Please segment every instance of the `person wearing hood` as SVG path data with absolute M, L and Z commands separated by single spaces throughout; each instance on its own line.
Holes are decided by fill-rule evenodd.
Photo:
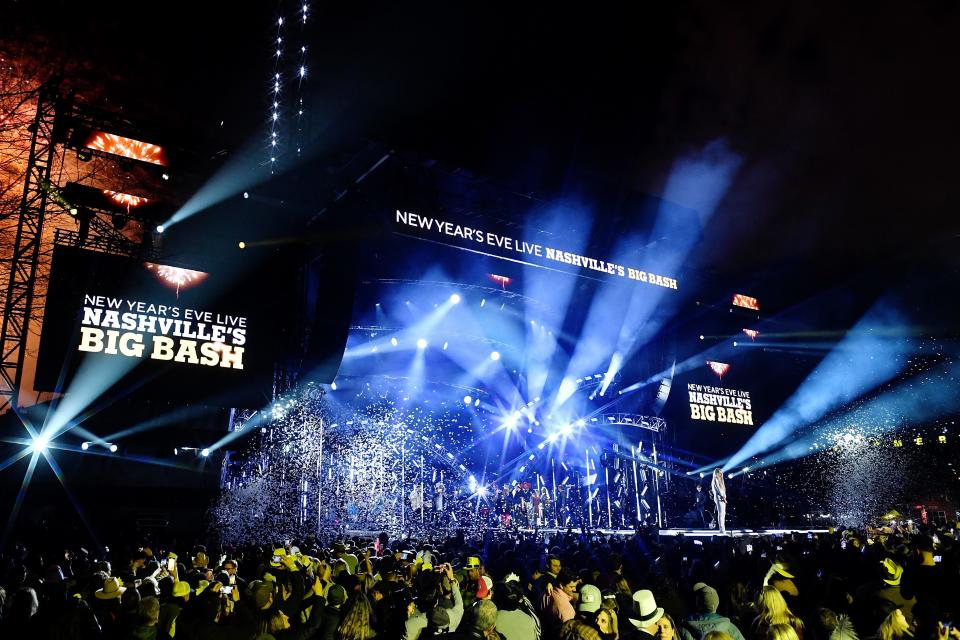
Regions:
M 717 591 L 705 583 L 701 582 L 694 585 L 694 592 L 696 612 L 685 620 L 681 626 L 682 633 L 693 640 L 701 640 L 712 631 L 721 631 L 727 634 L 735 640 L 744 640 L 742 633 L 728 618 L 717 613 L 719 598 Z

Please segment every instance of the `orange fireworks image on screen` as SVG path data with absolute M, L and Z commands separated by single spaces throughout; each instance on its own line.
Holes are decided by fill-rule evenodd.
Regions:
M 731 368 L 731 364 L 714 361 L 707 361 L 707 364 L 714 373 L 721 379 L 729 370 Z
M 190 288 L 204 281 L 209 275 L 205 272 L 165 265 L 147 262 L 144 265 L 146 269 L 154 273 L 158 280 L 168 287 L 175 289 L 178 297 L 180 290 Z
M 758 311 L 760 310 L 758 299 L 742 294 L 734 294 L 732 302 L 733 305 Z
M 126 206 L 128 211 L 131 209 L 148 202 L 148 199 L 144 197 L 108 190 L 103 190 L 103 193 L 116 203 L 123 206 Z
M 512 278 L 496 274 L 488 274 L 488 277 L 493 281 L 499 284 L 503 289 L 507 286 L 512 283 Z
M 117 135 L 98 131 L 94 131 L 83 145 L 89 148 L 133 159 L 144 162 L 163 166 L 167 165 L 164 148 L 157 145 Z

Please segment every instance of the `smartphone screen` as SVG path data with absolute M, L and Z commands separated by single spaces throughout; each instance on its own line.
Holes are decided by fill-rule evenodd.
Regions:
M 234 574 L 230 574 L 229 577 L 229 581 L 230 585 L 234 585 L 236 579 Z
M 167 561 L 167 571 L 170 572 L 174 571 L 176 562 L 174 558 L 168 558 Z
M 747 553 L 752 553 L 753 549 L 753 545 L 752 544 L 748 544 L 747 543 L 746 548 Z
M 233 586 L 224 586 L 221 588 L 221 592 L 227 595 L 231 595 L 233 590 Z

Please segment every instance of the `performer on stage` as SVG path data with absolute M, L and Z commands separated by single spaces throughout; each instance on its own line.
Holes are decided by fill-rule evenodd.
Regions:
M 727 498 L 722 469 L 716 468 L 713 472 L 711 486 L 711 490 L 715 504 L 717 521 L 720 533 L 725 533 L 725 514 L 727 503 Z
M 703 528 L 707 528 L 707 521 L 705 512 L 706 496 L 703 491 L 703 486 L 699 482 L 696 486 L 695 499 L 695 510 L 699 518 Z

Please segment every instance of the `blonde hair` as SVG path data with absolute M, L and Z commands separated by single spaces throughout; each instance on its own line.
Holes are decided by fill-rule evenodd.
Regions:
M 767 640 L 799 640 L 799 637 L 794 627 L 789 624 L 774 624 L 769 627 L 767 634 Z
M 605 613 L 609 616 L 611 623 L 611 631 L 615 637 L 619 637 L 618 621 L 618 617 L 617 613 L 615 609 L 606 607 L 602 607 L 597 613 L 598 618 L 601 613 Z
M 902 611 L 899 609 L 895 609 L 884 619 L 879 628 L 877 635 L 880 640 L 895 640 L 904 636 L 913 637 L 906 620 L 902 616 Z M 896 615 L 900 612 L 901 616 Z
M 788 607 L 786 602 L 781 593 L 775 587 L 767 585 L 762 588 L 757 603 L 758 614 L 757 620 L 771 628 L 776 625 L 789 625 L 797 631 L 803 628 L 803 621 L 793 614 Z
M 370 622 L 371 618 L 371 608 L 365 597 L 361 596 L 354 599 L 352 605 L 344 614 L 337 631 L 337 636 L 338 640 L 366 640 L 373 636 Z

